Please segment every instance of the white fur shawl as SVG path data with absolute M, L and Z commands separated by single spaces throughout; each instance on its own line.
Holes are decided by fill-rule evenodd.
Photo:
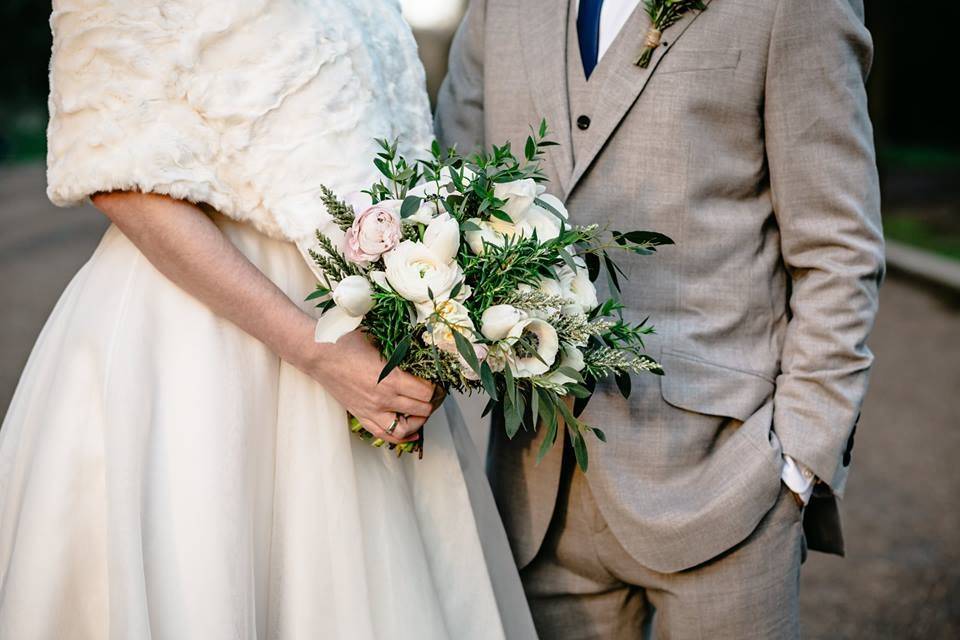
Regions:
M 74 205 L 100 190 L 140 190 L 208 204 L 232 218 L 248 222 L 270 235 L 298 242 L 308 239 L 326 220 L 317 196 L 320 183 L 343 193 L 370 185 L 375 137 L 400 137 L 405 152 L 428 147 L 432 134 L 423 72 L 412 36 L 395 0 L 54 0 L 51 22 L 54 33 L 49 109 L 48 196 L 58 206 Z

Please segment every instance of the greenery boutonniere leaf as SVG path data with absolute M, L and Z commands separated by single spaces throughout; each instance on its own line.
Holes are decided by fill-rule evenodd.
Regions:
M 651 25 L 645 37 L 644 47 L 635 64 L 642 68 L 646 68 L 650 64 L 653 53 L 660 44 L 663 33 L 681 19 L 683 15 L 692 10 L 702 11 L 706 9 L 705 3 L 701 0 L 644 0 L 645 8 L 650 19 Z

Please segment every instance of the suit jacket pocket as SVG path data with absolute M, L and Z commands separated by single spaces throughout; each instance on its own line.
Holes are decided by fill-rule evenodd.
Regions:
M 716 364 L 688 355 L 664 349 L 660 359 L 666 373 L 661 379 L 661 395 L 668 404 L 691 412 L 733 418 L 744 423 L 774 395 L 775 385 L 773 381 L 756 374 Z
M 692 50 L 679 49 L 667 52 L 657 68 L 656 74 L 662 74 L 706 70 L 717 70 L 734 68 L 738 65 L 741 54 L 741 50 Z

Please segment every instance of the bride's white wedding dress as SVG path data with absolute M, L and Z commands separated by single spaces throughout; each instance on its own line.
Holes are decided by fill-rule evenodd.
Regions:
M 345 412 L 321 386 L 169 282 L 117 228 L 111 228 L 57 305 L 33 352 L 0 433 L 0 637 L 5 640 L 391 638 L 531 638 L 535 635 L 513 562 L 482 471 L 454 403 L 429 421 L 426 454 L 422 462 L 369 447 L 348 434 Z M 58 204 L 75 204 L 98 190 L 139 189 L 211 205 L 213 220 L 241 251 L 294 300 L 302 300 L 316 282 L 302 254 L 314 229 L 328 223 L 316 195 L 321 182 L 344 194 L 370 183 L 375 137 L 399 137 L 406 150 L 429 145 L 432 130 L 422 69 L 395 0 L 152 0 L 55 0 L 48 195 Z

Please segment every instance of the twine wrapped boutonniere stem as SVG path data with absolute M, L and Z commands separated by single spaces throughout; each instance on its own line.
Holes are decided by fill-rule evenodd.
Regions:
M 692 10 L 701 11 L 705 10 L 706 6 L 703 0 L 644 0 L 645 8 L 650 20 L 651 25 L 645 37 L 644 48 L 634 64 L 645 69 L 650 63 L 654 52 L 660 44 L 663 33 L 681 19 L 683 15 Z

